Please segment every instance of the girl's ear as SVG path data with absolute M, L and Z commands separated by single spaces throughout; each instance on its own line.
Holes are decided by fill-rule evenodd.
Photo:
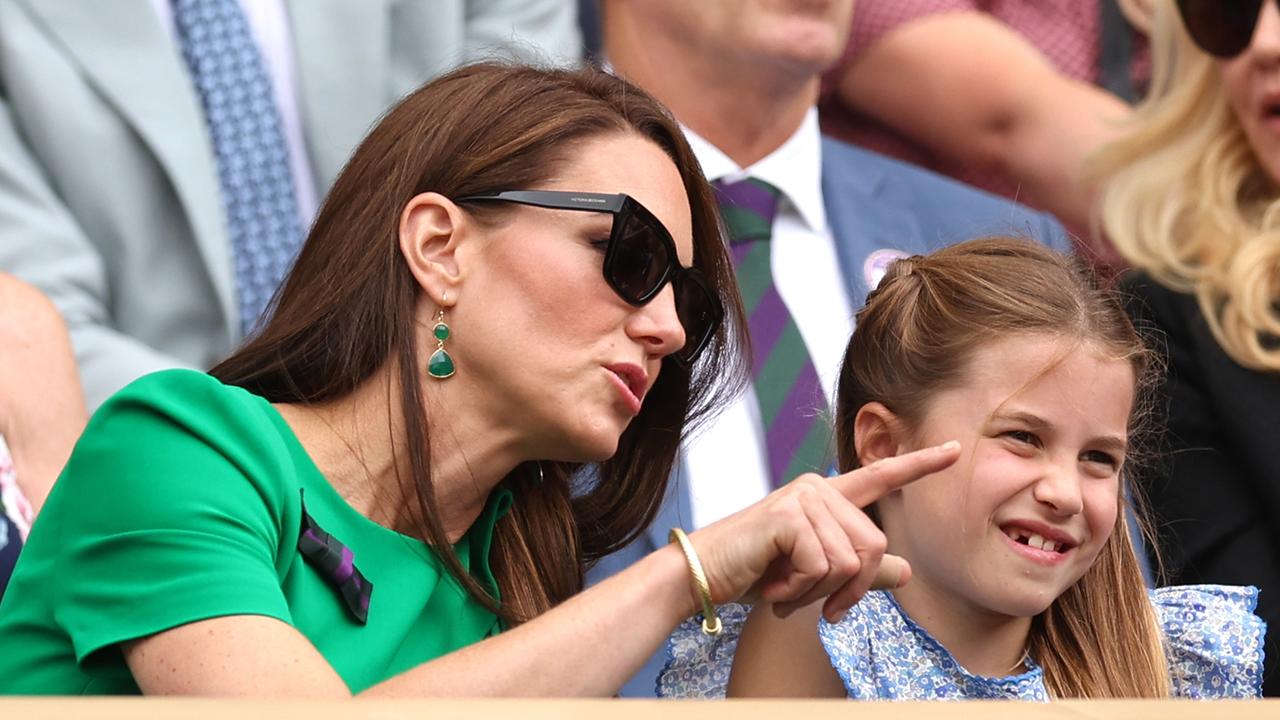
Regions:
M 862 406 L 855 417 L 854 426 L 854 443 L 860 466 L 865 466 L 884 458 L 897 456 L 903 449 L 901 444 L 903 429 L 902 424 L 896 415 L 881 403 L 872 401 Z
M 438 193 L 430 192 L 417 195 L 410 199 L 402 211 L 399 227 L 399 245 L 407 266 L 417 282 L 438 306 L 446 305 L 446 296 L 456 300 L 464 273 L 459 263 L 457 250 L 468 223 L 466 216 L 454 202 Z

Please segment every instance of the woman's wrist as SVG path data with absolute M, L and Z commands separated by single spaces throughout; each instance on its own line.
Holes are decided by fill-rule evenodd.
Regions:
M 667 601 L 663 604 L 669 608 L 672 627 L 684 620 L 699 614 L 701 606 L 698 596 L 691 583 L 687 562 L 678 545 L 669 544 L 652 552 L 646 559 L 646 564 L 652 564 L 652 587 L 659 589 L 661 597 Z
M 698 608 L 702 614 L 702 631 L 709 636 L 719 635 L 722 625 L 711 596 L 709 584 L 699 556 L 687 534 L 680 527 L 670 529 L 669 544 L 679 547 L 684 557 L 689 573 L 690 584 Z

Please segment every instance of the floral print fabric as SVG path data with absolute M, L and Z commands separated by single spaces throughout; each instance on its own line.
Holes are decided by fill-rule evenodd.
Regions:
M 970 674 L 926 631 L 909 618 L 888 591 L 869 592 L 838 624 L 819 622 L 818 635 L 851 699 L 910 700 L 1007 699 L 1048 701 L 1042 669 L 1029 657 L 1021 674 L 996 678 Z M 1174 696 L 1184 698 L 1256 697 L 1261 694 L 1263 622 L 1253 613 L 1257 599 L 1257 588 L 1203 585 L 1156 589 L 1150 596 L 1165 635 Z M 669 661 L 658 677 L 657 692 L 660 697 L 695 698 L 724 698 L 733 656 L 749 607 L 735 604 L 720 608 L 725 631 L 715 639 L 702 634 L 698 617 L 683 623 L 668 640 Z

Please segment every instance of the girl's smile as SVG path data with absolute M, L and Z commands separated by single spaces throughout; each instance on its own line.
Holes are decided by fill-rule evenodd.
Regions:
M 937 393 L 926 408 L 917 433 L 900 450 L 949 438 L 959 439 L 966 450 L 955 466 L 922 480 L 881 501 L 879 507 L 891 551 L 906 556 L 913 566 L 913 582 L 896 592 L 905 607 L 922 603 L 932 607 L 966 608 L 982 614 L 1026 619 L 1039 613 L 1086 572 L 1110 537 L 1119 512 L 1121 471 L 1134 392 L 1134 374 L 1127 360 L 1104 357 L 1096 347 L 1043 335 L 1014 335 L 976 350 L 960 385 Z
M 1035 562 L 1047 565 L 1053 565 L 1063 561 L 1079 544 L 1069 532 L 1034 521 L 1014 521 L 999 526 L 1015 552 Z

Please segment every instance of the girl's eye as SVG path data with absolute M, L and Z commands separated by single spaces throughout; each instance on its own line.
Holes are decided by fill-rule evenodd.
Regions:
M 1119 460 L 1111 454 L 1101 451 L 1088 451 L 1080 457 L 1085 462 L 1099 464 L 1107 466 L 1113 470 L 1119 468 Z
M 1022 430 L 1013 430 L 1002 433 L 1002 436 L 1010 439 L 1018 443 L 1034 447 L 1040 447 L 1040 442 L 1038 436 L 1028 431 Z
M 606 236 L 602 238 L 594 238 L 589 241 L 589 244 L 595 249 L 603 253 L 607 248 L 609 241 L 609 237 Z

